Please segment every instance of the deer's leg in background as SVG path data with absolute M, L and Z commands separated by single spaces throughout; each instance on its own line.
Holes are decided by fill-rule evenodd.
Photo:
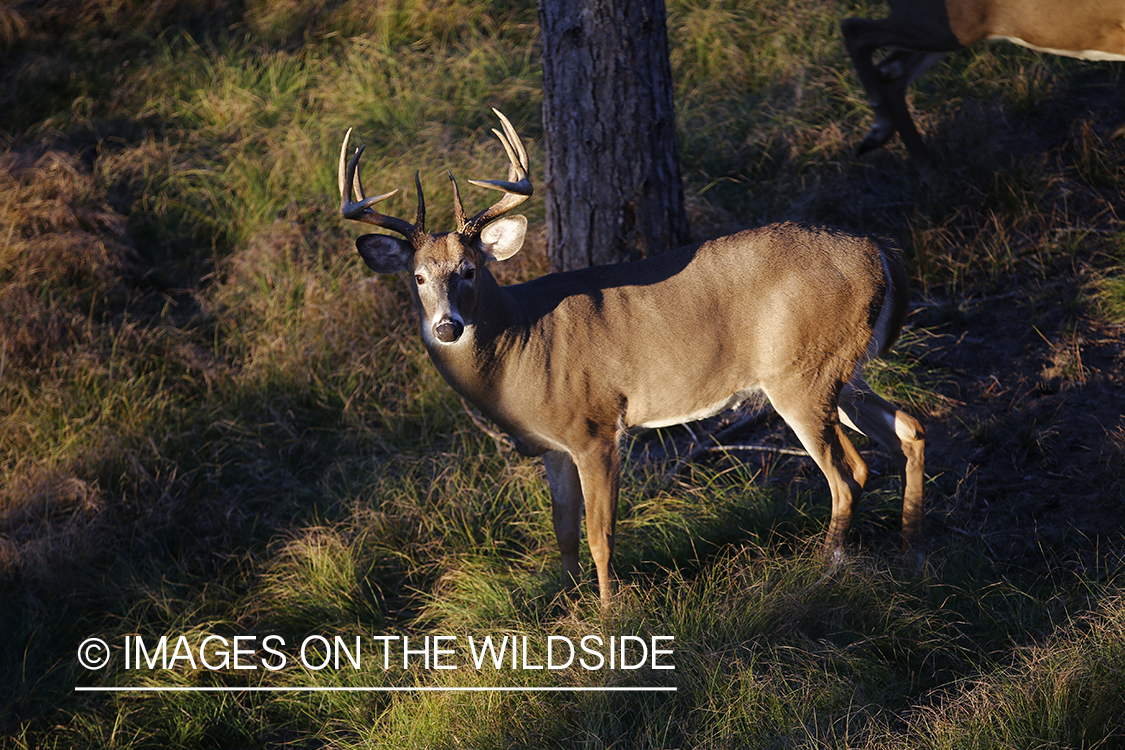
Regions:
M 576 465 L 567 453 L 560 451 L 551 451 L 542 455 L 552 498 L 552 517 L 560 554 L 565 586 L 571 588 L 577 585 L 580 579 L 579 551 L 583 502 L 582 488 Z
M 859 78 L 866 92 L 875 117 L 874 123 L 856 151 L 861 154 L 885 144 L 898 132 L 911 156 L 923 171 L 932 170 L 932 160 L 911 117 L 905 98 L 907 89 L 912 82 L 941 59 L 946 52 L 919 52 L 899 47 L 876 66 L 872 57 L 879 48 L 894 47 L 894 40 L 886 20 L 847 18 L 842 23 L 841 28 L 848 51 Z M 954 40 L 951 50 L 957 46 Z

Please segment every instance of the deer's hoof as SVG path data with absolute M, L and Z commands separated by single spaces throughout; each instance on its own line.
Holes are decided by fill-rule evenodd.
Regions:
M 855 152 L 859 156 L 884 145 L 888 142 L 893 134 L 893 131 L 888 131 L 873 127 L 863 139 Z

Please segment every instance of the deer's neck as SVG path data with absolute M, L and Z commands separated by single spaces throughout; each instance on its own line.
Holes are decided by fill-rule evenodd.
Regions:
M 524 329 L 520 307 L 514 297 L 491 278 L 482 278 L 476 304 L 462 338 L 453 344 L 427 343 L 428 353 L 442 376 L 453 389 L 511 435 L 519 443 L 528 441 L 514 416 L 507 414 L 505 393 L 514 372 L 525 370 L 518 363 L 528 338 Z M 518 446 L 522 452 L 535 453 L 534 447 L 529 444 Z

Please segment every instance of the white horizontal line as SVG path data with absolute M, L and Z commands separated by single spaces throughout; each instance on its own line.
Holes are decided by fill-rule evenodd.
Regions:
M 351 687 L 335 686 L 283 687 L 256 686 L 236 687 L 226 686 L 204 687 L 140 686 L 105 687 L 75 686 L 75 692 L 677 692 L 677 687 L 523 687 L 517 686 L 503 687 L 442 687 L 430 686 L 408 687 Z

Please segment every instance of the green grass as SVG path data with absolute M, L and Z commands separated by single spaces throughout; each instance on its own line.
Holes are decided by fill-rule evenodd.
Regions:
M 1118 325 L 1125 325 L 1125 278 L 1118 276 L 1097 276 L 1093 282 L 1093 296 L 1104 317 Z
M 447 168 L 461 178 L 494 176 L 504 160 L 489 133 L 493 105 L 512 117 L 541 173 L 539 33 L 534 4 L 519 3 L 125 2 L 91 1 L 0 9 L 0 613 L 0 747 L 870 747 L 1112 746 L 1121 739 L 1125 661 L 1119 547 L 1069 531 L 1075 556 L 1044 548 L 1045 570 L 1019 552 L 1049 541 L 1003 542 L 1015 503 L 999 475 L 1059 471 L 1076 428 L 1055 402 L 1022 408 L 1034 385 L 998 386 L 1007 410 L 980 414 L 965 407 L 987 375 L 944 364 L 960 327 L 991 313 L 983 301 L 1017 287 L 1046 354 L 1041 387 L 1072 395 L 1103 385 L 1088 349 L 1121 327 L 1122 150 L 1108 139 L 1119 68 L 1069 62 L 995 44 L 956 55 L 918 82 L 911 103 L 948 181 L 926 190 L 898 144 L 859 160 L 851 154 L 871 117 L 836 32 L 842 16 L 883 12 L 877 4 L 671 2 L 668 7 L 685 184 L 699 236 L 784 218 L 829 222 L 889 236 L 904 246 L 922 305 L 892 356 L 868 370 L 875 387 L 935 426 L 929 461 L 930 567 L 916 579 L 896 569 L 898 481 L 880 456 L 846 566 L 828 572 L 816 551 L 828 514 L 824 481 L 808 461 L 754 454 L 743 463 L 720 457 L 682 469 L 632 450 L 621 495 L 617 566 L 623 590 L 612 612 L 601 613 L 591 584 L 564 598 L 541 466 L 502 450 L 474 426 L 424 354 L 401 281 L 371 276 L 352 250 L 356 229 L 336 215 L 335 160 L 344 130 L 355 126 L 370 192 L 404 188 L 386 210 L 413 211 L 413 170 L 421 170 L 432 229 L 451 223 Z M 445 636 L 459 639 L 674 635 L 675 670 L 390 670 L 367 658 L 359 670 L 301 668 L 293 649 L 307 637 Z M 124 641 L 269 635 L 286 639 L 286 670 L 124 670 Z M 75 685 L 328 687 L 671 686 L 676 693 L 75 693 Z M 1080 427 L 1098 473 L 1078 478 L 1073 498 L 1120 501 L 1124 427 L 1107 414 L 1099 432 Z M 543 272 L 542 201 L 530 202 L 530 246 L 497 273 L 514 282 Z M 118 648 L 107 670 L 83 670 L 75 649 L 93 635 Z

